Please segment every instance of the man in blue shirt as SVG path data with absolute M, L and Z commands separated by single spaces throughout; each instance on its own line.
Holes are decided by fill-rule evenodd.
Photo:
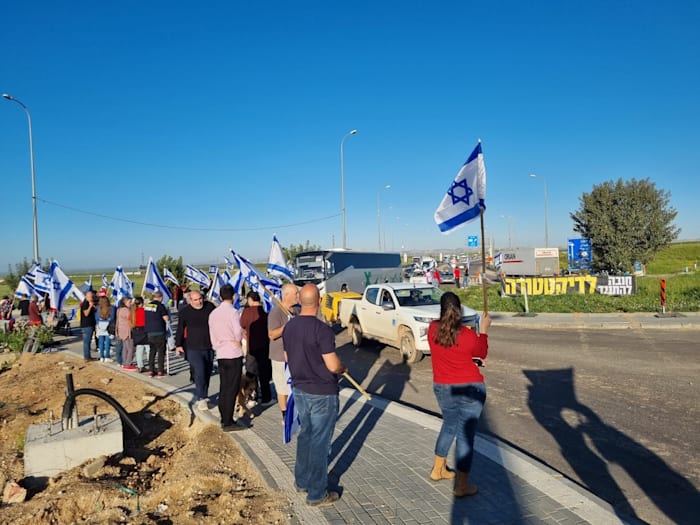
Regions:
M 145 316 L 145 327 L 148 337 L 148 344 L 150 345 L 149 360 L 149 375 L 152 377 L 156 376 L 161 377 L 165 376 L 166 331 L 169 320 L 169 315 L 168 311 L 162 303 L 163 295 L 158 289 L 153 294 L 153 299 L 148 305 L 144 306 Z M 158 363 L 156 370 L 156 356 Z
M 292 382 L 292 390 L 300 421 L 300 429 L 297 444 L 295 471 L 295 483 L 298 490 L 307 492 L 306 503 L 313 506 L 331 504 L 339 499 L 339 492 L 328 490 L 328 453 L 339 410 L 338 376 L 347 370 L 335 352 L 335 337 L 331 328 L 317 318 L 320 302 L 320 294 L 315 284 L 307 284 L 300 290 L 301 312 L 286 324 L 282 336 Z

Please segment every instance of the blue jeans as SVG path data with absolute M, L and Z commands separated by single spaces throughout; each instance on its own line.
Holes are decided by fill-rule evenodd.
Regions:
M 293 387 L 294 399 L 300 422 L 300 428 L 297 443 L 295 471 L 295 482 L 297 487 L 308 491 L 306 503 L 314 503 L 322 500 L 327 496 L 328 460 L 330 451 L 331 441 L 339 411 L 339 400 L 338 395 L 320 395 L 310 394 Z
M 211 375 L 213 367 L 213 357 L 210 349 L 204 350 L 194 350 L 188 349 L 187 354 L 188 360 L 193 369 L 193 373 L 195 386 L 195 401 L 207 399 Z
M 114 340 L 115 344 L 115 360 L 117 364 L 122 365 L 123 357 L 123 341 L 117 337 L 116 336 Z
M 473 458 L 474 442 L 477 424 L 486 398 L 486 389 L 484 383 L 455 384 L 447 385 L 433 383 L 433 388 L 438 404 L 442 412 L 443 420 L 435 447 L 435 456 L 447 457 L 451 444 L 456 439 L 456 470 L 462 472 L 470 472 Z
M 109 335 L 103 336 L 98 336 L 98 340 L 99 358 L 110 358 L 110 349 L 111 343 Z
M 83 343 L 83 356 L 86 360 L 90 358 L 90 349 L 92 340 L 94 333 L 94 327 L 82 327 Z

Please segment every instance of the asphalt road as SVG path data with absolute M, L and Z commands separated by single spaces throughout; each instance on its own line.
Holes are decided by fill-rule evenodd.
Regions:
M 609 502 L 624 513 L 654 524 L 699 523 L 700 495 L 700 416 L 700 344 L 697 331 L 683 330 L 578 330 L 562 331 L 518 329 L 493 326 L 490 333 L 490 352 L 484 372 L 488 390 L 487 401 L 479 431 L 492 434 L 557 470 Z M 370 343 L 358 350 L 351 345 L 346 330 L 337 335 L 338 351 L 354 378 L 369 391 L 424 411 L 440 414 L 432 390 L 432 371 L 429 357 L 413 365 L 403 363 L 396 349 Z

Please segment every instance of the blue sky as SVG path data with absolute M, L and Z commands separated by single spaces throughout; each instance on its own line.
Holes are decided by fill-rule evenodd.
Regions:
M 4 7 L 0 25 L 0 90 L 26 103 L 32 114 L 36 172 L 40 256 L 55 258 L 67 269 L 132 266 L 151 256 L 172 255 L 193 263 L 220 262 L 230 246 L 252 260 L 266 260 L 273 232 L 284 245 L 309 242 L 327 247 L 342 245 L 339 146 L 348 130 L 359 129 L 344 144 L 348 248 L 378 249 L 377 197 L 380 193 L 382 243 L 393 250 L 463 249 L 466 237 L 480 233 L 478 220 L 446 237 L 438 232 L 432 215 L 462 163 L 481 138 L 487 171 L 486 236 L 498 247 L 508 245 L 509 223 L 513 246 L 544 245 L 544 184 L 546 180 L 550 244 L 564 248 L 574 234 L 569 214 L 578 208 L 580 196 L 605 180 L 648 178 L 670 193 L 682 239 L 699 239 L 700 151 L 700 4 L 694 1 L 544 2 L 495 1 L 491 2 L 170 2 L 14 2 Z M 26 115 L 18 105 L 0 98 L 0 204 L 5 220 L 0 232 L 0 271 L 32 254 L 31 179 Z

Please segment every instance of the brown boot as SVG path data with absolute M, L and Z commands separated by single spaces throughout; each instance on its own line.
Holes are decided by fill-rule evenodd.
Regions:
M 438 481 L 444 479 L 452 479 L 455 477 L 455 473 L 449 470 L 446 465 L 446 457 L 434 456 L 434 464 L 432 470 L 430 474 L 430 479 L 434 481 Z
M 454 496 L 459 498 L 467 496 L 471 496 L 477 494 L 478 490 L 477 486 L 473 485 L 468 482 L 469 473 L 457 471 L 455 479 Z

